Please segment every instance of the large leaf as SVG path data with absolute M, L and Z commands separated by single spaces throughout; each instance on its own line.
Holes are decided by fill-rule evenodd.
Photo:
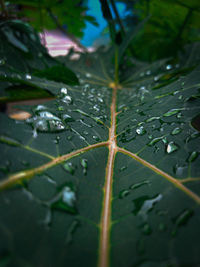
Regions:
M 78 61 L 70 61 L 68 57 L 62 60 L 78 74 L 81 85 L 71 86 L 34 77 L 28 83 L 48 90 L 57 95 L 56 99 L 42 106 L 26 107 L 33 116 L 23 123 L 8 118 L 5 114 L 1 114 L 1 130 L 0 139 L 1 155 L 0 210 L 1 214 L 0 229 L 0 266 L 98 266 L 102 267 L 113 266 L 117 267 L 136 266 L 145 267 L 166 266 L 199 266 L 200 260 L 199 250 L 200 224 L 199 149 L 199 68 L 188 64 L 186 60 L 182 60 L 182 66 L 167 64 L 165 60 L 157 62 L 150 66 L 133 61 L 135 66 L 128 75 L 121 70 L 121 83 L 116 83 L 117 79 L 114 75 L 114 69 L 109 62 L 109 52 L 98 51 L 90 55 L 82 55 Z M 27 84 L 26 77 L 15 77 L 19 83 Z M 8 75 L 8 79 L 12 83 L 12 77 Z

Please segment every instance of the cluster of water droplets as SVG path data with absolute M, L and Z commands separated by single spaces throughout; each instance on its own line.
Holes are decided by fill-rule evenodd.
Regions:
M 36 137 L 37 137 L 37 133 L 38 131 L 41 132 L 53 133 L 60 132 L 66 129 L 66 127 L 62 120 L 52 112 L 46 107 L 43 105 L 38 105 L 33 111 L 34 115 L 26 120 L 27 123 L 32 125 L 33 129 L 33 136 Z

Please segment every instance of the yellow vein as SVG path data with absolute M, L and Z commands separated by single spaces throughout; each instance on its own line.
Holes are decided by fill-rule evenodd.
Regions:
M 122 148 L 119 148 L 118 146 L 118 151 L 131 157 L 139 162 L 145 166 L 149 168 L 153 171 L 164 177 L 166 179 L 172 183 L 178 188 L 180 189 L 190 197 L 198 204 L 200 204 L 200 197 L 196 194 L 186 187 L 178 180 L 161 170 L 159 169 L 155 166 L 144 160 L 137 155 L 133 153 Z
M 98 80 L 102 81 L 107 82 L 107 80 L 102 78 L 102 77 L 99 76 L 92 73 L 91 72 L 91 76 L 97 79 Z M 81 73 L 84 74 L 86 73 L 85 70 L 82 70 L 78 68 L 77 70 Z
M 192 178 L 188 178 L 182 179 L 181 178 L 180 183 L 184 183 L 191 182 L 200 181 L 200 178 L 199 177 L 195 178 L 194 178 L 190 177 Z
M 108 82 L 109 81 L 103 82 L 105 83 L 101 82 L 92 80 L 93 81 L 89 80 L 85 80 L 84 78 L 84 82 L 91 84 L 93 84 L 103 86 L 107 86 Z
M 0 191 L 1 191 L 8 188 L 13 185 L 19 183 L 25 179 L 29 179 L 38 174 L 48 169 L 65 161 L 81 154 L 92 149 L 109 145 L 109 142 L 103 142 L 95 144 L 76 150 L 68 154 L 63 155 L 53 159 L 47 163 L 35 168 L 24 170 L 20 172 L 12 174 L 6 179 L 0 182 Z
M 50 159 L 54 159 L 56 157 L 51 156 L 51 155 L 41 151 L 33 148 L 29 146 L 25 145 L 27 146 L 22 146 L 24 145 L 20 146 L 25 149 L 38 154 L 42 156 L 46 157 Z
M 115 136 L 116 126 L 116 99 L 117 87 L 113 87 L 113 93 L 111 107 L 111 125 L 109 133 L 109 152 L 107 165 L 106 170 L 106 176 L 104 188 L 104 194 L 103 207 L 100 224 L 101 234 L 100 238 L 99 251 L 99 261 L 98 263 L 99 267 L 108 267 L 109 265 L 110 238 L 111 218 L 111 209 L 112 193 L 113 173 L 115 156 L 116 154 L 117 148 Z
M 106 71 L 105 67 L 102 60 L 100 60 L 103 72 L 105 76 L 108 80 L 110 82 L 112 82 L 112 80 Z

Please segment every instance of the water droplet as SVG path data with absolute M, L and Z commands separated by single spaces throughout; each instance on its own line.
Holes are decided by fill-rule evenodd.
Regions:
M 66 204 L 71 207 L 74 207 L 76 199 L 76 196 L 74 191 L 72 191 L 70 187 L 66 186 L 63 191 L 62 201 Z
M 129 195 L 130 191 L 128 190 L 122 190 L 119 194 L 119 198 L 122 199 Z
M 168 154 L 169 154 L 177 150 L 178 150 L 178 146 L 173 142 L 172 141 L 168 143 L 166 150 Z
M 99 137 L 94 135 L 93 138 L 94 139 L 97 141 L 101 140 L 100 139 Z
M 32 78 L 30 74 L 26 74 L 25 77 L 27 80 L 31 80 Z
M 93 76 L 89 73 L 87 73 L 84 75 L 88 78 L 91 78 Z
M 181 166 L 182 165 L 176 164 L 173 168 L 173 172 L 174 172 L 176 176 L 181 177 L 186 170 L 187 170 L 188 166 L 185 164 Z
M 66 241 L 67 244 L 71 244 L 73 241 L 73 235 L 76 230 L 80 224 L 81 223 L 77 220 L 74 220 L 71 224 L 68 229 Z
M 133 213 L 142 217 L 144 219 L 142 220 L 147 220 L 147 214 L 152 210 L 156 203 L 157 203 L 162 199 L 162 195 L 160 194 L 153 197 L 143 196 L 138 198 L 134 200 L 133 200 L 135 208 L 134 207 Z
M 43 110 L 47 110 L 47 107 L 43 105 L 39 105 L 35 107 L 34 111 L 37 115 L 37 112 Z
M 64 114 L 63 116 L 62 114 L 62 119 L 66 122 L 74 122 L 75 121 L 70 115 L 66 114 Z
M 178 119 L 182 117 L 182 114 L 180 113 L 178 113 L 176 117 L 178 118 Z
M 66 95 L 67 95 L 68 91 L 67 88 L 63 88 L 65 87 L 61 88 L 60 93 Z
M 158 228 L 160 232 L 164 232 L 166 229 L 166 225 L 164 223 L 160 223 Z
M 160 117 L 152 117 L 148 119 L 147 118 L 146 122 L 149 122 L 160 119 Z
M 147 70 L 146 73 L 146 75 L 151 75 L 151 71 L 149 70 Z
M 130 188 L 131 189 L 133 190 L 138 188 L 144 185 L 148 184 L 149 185 L 150 184 L 149 181 L 145 180 L 147 181 L 145 181 L 131 185 Z
M 71 96 L 67 95 L 65 96 L 60 100 L 63 102 L 67 104 L 68 105 L 72 104 L 73 102 L 73 100 Z
M 81 159 L 81 165 L 83 168 L 83 174 L 86 175 L 87 173 L 88 163 L 87 159 Z
M 168 143 L 167 138 L 165 136 L 162 140 L 163 143 L 166 144 Z
M 127 169 L 127 166 L 123 166 L 118 170 L 121 172 Z
M 0 59 L 0 66 L 4 65 L 5 63 L 5 59 Z
M 145 223 L 142 228 L 142 232 L 146 235 L 150 235 L 152 232 L 151 228 L 149 224 Z
M 172 109 L 163 114 L 164 117 L 168 117 L 178 113 L 180 110 L 183 110 L 181 109 Z
M 69 173 L 73 175 L 75 171 L 75 169 L 74 165 L 70 162 L 65 162 L 67 163 L 63 164 L 64 169 L 68 171 Z
M 88 132 L 84 130 L 83 133 L 84 135 L 88 135 L 89 133 Z
M 58 111 L 64 111 L 64 107 L 62 106 L 58 106 Z
M 15 78 L 20 79 L 22 78 L 20 74 L 13 73 L 12 72 L 11 77 L 15 79 Z
M 173 220 L 177 226 L 180 226 L 185 225 L 192 216 L 194 214 L 193 210 L 184 210 L 182 213 L 175 218 Z
M 49 111 L 45 111 L 43 110 L 43 106 L 39 106 L 35 111 L 35 113 L 39 115 L 37 115 L 26 120 L 27 123 L 32 125 L 33 129 L 34 129 L 33 136 L 36 137 L 37 137 L 37 131 L 43 132 L 47 132 L 51 133 L 58 132 L 62 131 L 66 129 L 65 126 L 61 120 L 56 116 L 50 112 Z
M 155 144 L 164 138 L 163 137 L 162 135 L 161 137 L 157 137 L 150 141 L 150 142 L 146 145 L 151 146 Z
M 179 226 L 180 227 L 186 225 L 191 217 L 193 216 L 194 212 L 193 210 L 186 210 L 182 211 L 179 215 L 172 219 L 173 223 L 174 221 L 175 227 L 172 232 L 172 234 L 171 232 L 172 236 L 175 236 L 177 232 Z
M 172 69 L 172 65 L 170 64 L 169 63 L 166 67 L 166 70 L 171 70 Z
M 143 135 L 147 132 L 146 131 L 142 125 L 141 127 L 140 127 L 136 129 L 136 133 L 139 135 Z
M 189 162 L 193 162 L 198 156 L 198 152 L 197 151 L 193 151 L 190 155 L 187 161 Z
M 176 128 L 172 130 L 171 134 L 174 135 L 180 134 L 179 133 L 183 130 L 181 128 L 177 127 Z
M 58 136 L 56 136 L 55 140 L 54 138 L 54 143 L 57 144 L 59 143 L 60 137 Z
M 50 209 L 56 209 L 65 211 L 69 212 L 73 214 L 77 213 L 77 211 L 75 207 L 76 199 L 76 195 L 74 191 L 71 186 L 64 186 L 60 192 L 52 199 L 47 202 L 46 204 L 52 208 Z

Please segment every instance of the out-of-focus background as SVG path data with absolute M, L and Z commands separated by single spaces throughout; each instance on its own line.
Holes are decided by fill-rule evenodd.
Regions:
M 12 18 L 20 19 L 28 22 L 39 32 L 42 42 L 47 48 L 51 56 L 66 55 L 72 47 L 78 51 L 92 51 L 101 45 L 106 45 L 110 42 L 107 23 L 102 14 L 101 5 L 99 0 L 58 0 L 60 1 L 40 0 L 12 0 L 10 1 L 1 1 L 1 17 L 8 15 Z M 133 44 L 133 56 L 137 57 L 142 60 L 151 61 L 169 56 L 174 56 L 178 50 L 182 49 L 186 44 L 198 41 L 200 38 L 200 4 L 199 0 L 129 0 L 122 0 L 118 1 L 110 0 L 108 3 L 114 20 L 119 31 L 123 28 L 126 32 L 135 27 L 141 21 L 149 16 L 148 22 L 145 24 L 144 28 L 136 37 Z

